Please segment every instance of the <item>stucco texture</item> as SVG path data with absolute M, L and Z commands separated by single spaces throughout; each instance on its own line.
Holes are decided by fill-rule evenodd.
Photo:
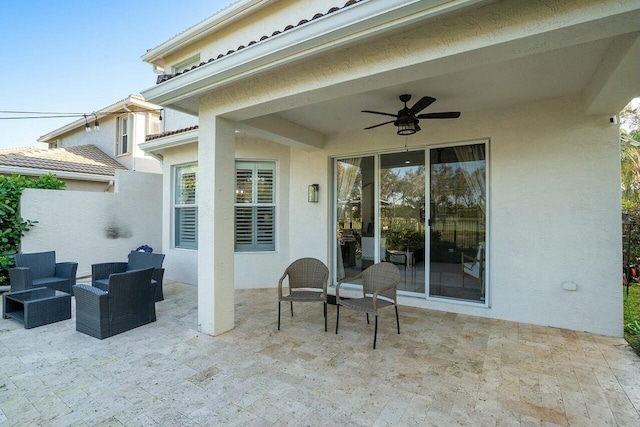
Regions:
M 161 221 L 162 179 L 161 175 L 126 171 L 116 171 L 116 192 L 108 193 L 28 189 L 24 191 L 21 200 L 21 214 L 23 218 L 39 222 L 23 236 L 21 252 L 26 253 L 56 250 L 57 260 L 78 262 L 77 276 L 81 277 L 91 275 L 91 264 L 104 262 L 127 261 L 127 254 L 141 245 L 150 245 L 156 253 L 162 251 L 162 225 Z

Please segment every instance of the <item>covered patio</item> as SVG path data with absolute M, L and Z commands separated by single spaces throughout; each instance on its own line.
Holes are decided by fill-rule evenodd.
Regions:
M 364 316 L 346 310 L 342 316 L 340 334 L 335 336 L 335 307 L 329 306 L 329 332 L 323 332 L 322 306 L 294 306 L 295 317 L 283 316 L 281 332 L 276 331 L 276 289 L 235 290 L 235 328 L 215 338 L 197 331 L 197 287 L 169 281 L 165 286 L 165 301 L 157 303 L 158 321 L 101 341 L 75 331 L 75 307 L 72 319 L 28 330 L 16 321 L 2 320 L 0 327 L 0 425 L 103 426 L 208 425 L 365 425 L 462 425 L 627 426 L 640 424 L 640 363 L 624 339 L 405 306 L 400 307 L 401 336 L 395 333 L 394 311 L 381 312 L 377 350 L 371 350 L 372 325 L 367 325 Z

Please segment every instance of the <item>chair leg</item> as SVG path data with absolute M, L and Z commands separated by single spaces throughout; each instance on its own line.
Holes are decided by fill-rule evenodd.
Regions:
M 290 301 L 291 315 L 293 318 L 293 306 L 292 301 Z
M 336 334 L 338 334 L 339 315 L 339 305 L 336 305 L 337 312 L 336 321 Z
M 325 328 L 325 332 L 327 332 L 327 304 L 325 301 L 324 306 L 324 316 Z
M 400 331 L 399 318 L 397 305 L 395 305 L 396 318 L 397 322 L 397 326 L 398 334 L 400 334 Z
M 281 309 L 281 303 L 279 300 L 278 305 L 278 330 L 280 330 L 280 325 Z
M 378 318 L 377 313 L 375 316 L 374 339 L 373 344 L 373 349 L 377 348 L 376 347 L 377 336 Z
M 366 314 L 367 324 L 370 324 L 369 320 L 369 316 L 367 312 Z

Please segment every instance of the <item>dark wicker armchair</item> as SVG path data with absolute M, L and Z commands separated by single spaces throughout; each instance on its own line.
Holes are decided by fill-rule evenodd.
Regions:
M 369 323 L 369 312 L 375 316 L 375 324 L 373 345 L 373 349 L 376 349 L 378 316 L 378 310 L 388 306 L 394 306 L 396 317 L 398 334 L 400 334 L 400 329 L 396 295 L 397 287 L 401 280 L 401 274 L 397 267 L 393 264 L 388 262 L 382 262 L 371 266 L 358 275 L 349 279 L 349 281 L 361 278 L 363 283 L 363 298 L 358 298 L 340 299 L 340 287 L 341 283 L 337 283 L 336 292 L 337 313 L 336 322 L 336 335 L 338 332 L 339 312 L 340 306 L 366 313 L 367 323 Z
M 278 330 L 280 330 L 281 302 L 286 301 L 290 302 L 291 310 L 291 316 L 293 316 L 293 302 L 321 302 L 324 304 L 325 332 L 327 331 L 327 284 L 329 273 L 327 266 L 321 261 L 314 258 L 303 258 L 295 261 L 286 269 L 278 284 Z M 288 276 L 289 294 L 283 296 L 283 283 Z
M 23 254 L 17 254 L 14 256 L 16 267 L 9 269 L 9 276 L 12 292 L 27 290 L 40 287 L 45 287 L 71 294 L 73 293 L 73 287 L 76 283 L 76 274 L 78 263 L 74 262 L 56 262 L 55 251 Z
M 96 287 L 104 291 L 108 291 L 109 276 L 112 274 L 135 270 L 150 268 L 154 268 L 152 281 L 155 285 L 155 301 L 160 301 L 164 300 L 163 287 L 163 279 L 164 271 L 162 265 L 165 255 L 163 254 L 131 251 L 128 257 L 128 262 L 115 262 L 92 264 L 92 286 Z
M 103 339 L 135 328 L 156 321 L 154 284 L 150 283 L 154 268 L 127 272 L 111 274 L 108 281 L 108 292 L 86 285 L 81 284 L 75 286 L 76 309 L 76 330 L 99 339 Z

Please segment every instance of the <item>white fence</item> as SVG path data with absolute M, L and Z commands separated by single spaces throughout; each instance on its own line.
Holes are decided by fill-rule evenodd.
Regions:
M 57 261 L 73 261 L 79 263 L 77 275 L 81 277 L 91 275 L 91 264 L 102 262 L 126 261 L 129 252 L 142 245 L 150 245 L 156 253 L 162 250 L 162 175 L 156 174 L 126 171 L 116 171 L 115 186 L 114 193 L 30 189 L 24 190 L 21 200 L 21 216 L 25 219 L 39 222 L 22 237 L 21 252 L 26 253 L 55 250 Z

